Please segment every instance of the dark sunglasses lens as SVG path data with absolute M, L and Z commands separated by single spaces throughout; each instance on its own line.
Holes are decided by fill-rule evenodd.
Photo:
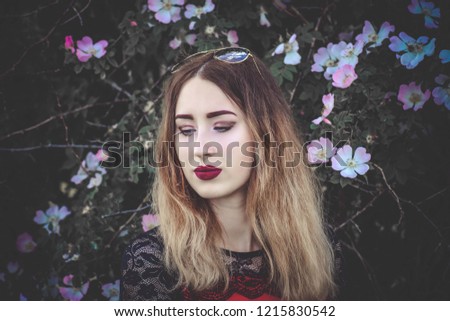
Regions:
M 216 51 L 215 57 L 220 60 L 225 62 L 236 63 L 244 61 L 248 56 L 249 52 L 243 49 L 234 48 L 230 48 L 230 49 L 221 50 L 217 52 Z

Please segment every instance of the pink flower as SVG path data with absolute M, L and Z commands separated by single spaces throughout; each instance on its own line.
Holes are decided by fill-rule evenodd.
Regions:
M 328 124 L 331 125 L 331 121 L 326 117 L 330 114 L 334 107 L 334 94 L 329 94 L 325 95 L 322 97 L 323 107 L 321 114 L 321 116 L 317 118 L 312 121 L 314 124 L 318 125 L 323 121 Z
M 176 37 L 169 42 L 169 46 L 173 49 L 176 49 L 181 46 L 182 42 L 179 38 Z
M 153 214 L 142 215 L 142 227 L 144 231 L 145 232 L 146 232 L 159 225 L 159 220 L 157 215 Z
M 332 85 L 338 88 L 343 88 L 343 89 L 347 88 L 352 84 L 354 80 L 358 78 L 358 77 L 355 72 L 354 67 L 348 64 L 346 64 L 341 67 L 335 71 L 332 77 L 333 81 Z
M 134 27 L 138 26 L 137 22 L 133 20 L 130 20 L 130 26 Z
M 95 155 L 95 157 L 99 162 L 104 161 L 108 159 L 108 155 L 106 151 L 102 149 L 99 149 Z
M 66 36 L 65 39 L 65 49 L 71 51 L 71 53 L 75 53 L 74 42 L 72 36 Z
M 89 287 L 89 281 L 88 281 L 78 288 L 73 286 L 73 279 L 74 277 L 71 273 L 63 278 L 63 283 L 69 287 L 59 287 L 59 291 L 62 297 L 67 300 L 74 301 L 80 301 L 84 296 L 87 292 Z
M 108 46 L 108 42 L 105 40 L 101 40 L 94 44 L 92 38 L 85 35 L 82 39 L 77 41 L 77 45 L 78 49 L 77 48 L 76 54 L 80 62 L 84 62 L 88 61 L 92 56 L 99 58 L 103 57 L 106 53 L 105 48 Z
M 369 167 L 366 163 L 370 161 L 371 157 L 370 153 L 366 153 L 366 149 L 362 147 L 358 147 L 355 151 L 354 156 L 353 155 L 352 147 L 350 145 L 346 145 L 336 151 L 336 155 L 331 158 L 332 164 L 332 168 L 337 171 L 340 171 L 340 176 L 348 178 L 354 178 L 358 175 L 356 174 L 363 175 L 368 171 Z
M 150 11 L 156 12 L 155 17 L 158 21 L 164 24 L 168 24 L 172 21 L 173 22 L 178 22 L 181 18 L 180 14 L 181 10 L 180 6 L 184 5 L 184 0 L 148 0 L 148 7 Z
M 235 30 L 229 30 L 227 34 L 227 39 L 231 46 L 237 46 L 238 40 L 239 42 L 239 36 L 238 38 L 237 31 Z
M 32 237 L 29 233 L 25 232 L 25 233 L 20 234 L 17 239 L 16 244 L 17 250 L 22 253 L 28 253 L 33 252 L 37 245 L 33 240 Z
M 328 138 L 320 137 L 319 140 L 314 140 L 309 144 L 307 148 L 308 152 L 308 161 L 313 164 L 318 163 L 324 163 L 328 162 L 331 157 L 335 154 L 336 150 L 333 146 L 332 142 Z
M 407 110 L 413 108 L 414 111 L 421 109 L 426 101 L 430 98 L 431 94 L 430 90 L 426 90 L 425 92 L 422 92 L 420 85 L 416 85 L 415 82 L 411 82 L 409 85 L 403 84 L 400 86 L 399 91 L 397 98 L 404 104 L 402 109 Z

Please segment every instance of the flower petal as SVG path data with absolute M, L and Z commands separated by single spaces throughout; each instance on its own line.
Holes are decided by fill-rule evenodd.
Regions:
M 165 24 L 169 24 L 171 21 L 171 16 L 169 11 L 165 10 L 159 10 L 155 15 L 156 20 Z
M 371 154 L 367 153 L 365 148 L 363 147 L 358 147 L 355 151 L 354 156 L 354 160 L 359 164 L 367 163 L 371 158 Z
M 88 61 L 92 56 L 91 54 L 86 53 L 83 51 L 79 49 L 76 50 L 76 55 L 79 61 L 84 62 Z
M 348 168 L 345 169 L 340 172 L 341 176 L 347 178 L 352 178 L 352 179 L 356 177 L 357 175 L 354 169 L 348 167 Z
M 157 12 L 163 8 L 163 4 L 161 0 L 148 0 L 148 7 L 151 11 L 156 12 Z
M 272 54 L 273 57 L 276 54 L 282 54 L 284 51 L 284 43 L 283 43 L 281 44 L 280 44 L 277 46 L 275 50 Z
M 357 165 L 354 169 L 358 174 L 363 175 L 369 170 L 369 166 L 366 164 L 359 164 L 361 165 Z
M 85 52 L 89 51 L 92 47 L 93 46 L 93 42 L 91 38 L 88 36 L 84 36 L 82 39 L 77 41 L 77 47 L 81 50 Z
M 300 63 L 301 61 L 301 57 L 299 53 L 294 51 L 290 51 L 292 52 L 287 53 L 284 59 L 284 63 L 287 65 L 296 65 Z

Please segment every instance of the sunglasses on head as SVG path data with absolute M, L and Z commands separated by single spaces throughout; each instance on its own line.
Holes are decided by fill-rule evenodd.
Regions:
M 231 64 L 237 64 L 241 63 L 245 61 L 251 56 L 255 65 L 261 77 L 263 77 L 259 68 L 256 63 L 252 54 L 248 49 L 241 47 L 226 47 L 224 48 L 207 50 L 198 52 L 191 55 L 187 57 L 180 62 L 174 65 L 171 69 L 171 73 L 175 73 L 185 62 L 194 57 L 200 55 L 213 52 L 214 53 L 213 58 L 220 61 Z

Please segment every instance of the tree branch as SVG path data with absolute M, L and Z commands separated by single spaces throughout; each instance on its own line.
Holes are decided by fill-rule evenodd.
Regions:
M 403 219 L 404 215 L 404 211 L 400 202 L 400 198 L 399 197 L 389 184 L 387 181 L 387 179 L 383 170 L 380 166 L 374 163 L 372 163 L 374 167 L 378 169 L 381 173 L 386 186 L 387 186 L 388 189 L 393 196 L 395 200 L 400 211 L 400 217 L 398 222 L 397 225 L 399 225 Z
M 102 145 L 88 144 L 48 144 L 44 145 L 41 145 L 25 147 L 11 148 L 6 148 L 0 147 L 0 152 L 26 152 L 41 149 L 56 149 L 77 148 L 87 148 L 98 149 L 102 148 Z
M 21 129 L 0 137 L 0 141 L 4 140 L 8 138 L 34 130 L 57 118 L 65 116 L 79 112 L 85 110 L 96 107 L 108 106 L 113 104 L 130 102 L 130 100 L 128 99 L 121 99 L 123 100 L 118 100 L 100 103 L 90 104 L 62 113 L 52 116 L 38 123 L 26 128 Z
M 333 229 L 335 232 L 341 229 L 351 222 L 352 222 L 360 215 L 368 209 L 368 208 L 372 206 L 375 201 L 383 194 L 385 190 L 382 190 L 377 194 L 361 209 L 357 212 L 351 217 L 342 223 L 338 226 Z
M 69 5 L 62 14 L 57 20 L 55 24 L 53 26 L 44 37 L 34 43 L 26 49 L 25 50 L 15 63 L 8 69 L 1 74 L 0 75 L 0 79 L 1 79 L 11 72 L 15 70 L 16 68 L 22 61 L 31 50 L 38 45 L 48 40 L 48 39 L 53 33 L 59 25 L 61 21 L 64 16 L 70 9 L 73 5 L 75 1 L 76 0 L 72 0 Z

